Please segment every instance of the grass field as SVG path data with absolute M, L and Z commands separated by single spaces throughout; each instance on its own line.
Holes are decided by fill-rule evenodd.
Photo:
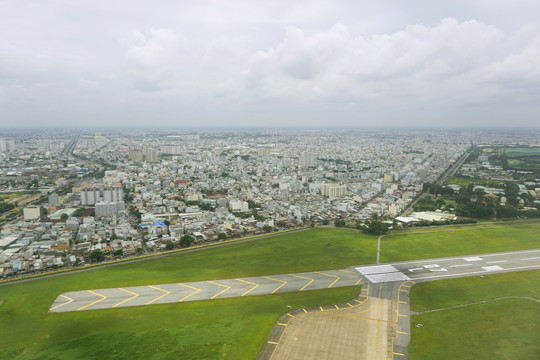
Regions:
M 98 358 L 139 359 L 254 359 L 262 348 L 270 331 L 281 314 L 287 311 L 287 304 L 295 308 L 331 304 L 349 300 L 359 293 L 358 287 L 321 290 L 296 293 L 147 306 L 66 313 L 48 314 L 48 309 L 56 297 L 62 292 L 88 289 L 217 279 L 341 268 L 345 266 L 375 262 L 377 238 L 350 230 L 321 228 L 230 246 L 74 274 L 0 287 L 0 301 L 6 300 L 0 307 L 0 359 L 93 359 Z M 423 234 L 417 233 L 382 238 L 383 262 L 404 258 L 437 257 L 451 255 L 456 251 L 462 254 L 538 247 L 540 223 L 513 223 L 472 230 L 464 227 L 460 231 Z
M 479 226 L 451 229 L 447 227 L 438 232 L 434 229 L 425 229 L 425 233 L 418 231 L 413 233 L 392 235 L 384 237 L 381 241 L 381 262 L 386 262 L 461 255 L 531 249 L 540 247 L 540 223 L 536 222 L 530 223 L 519 223 L 491 224 L 483 229 Z
M 501 181 L 491 180 L 481 178 L 477 178 L 464 176 L 450 176 L 444 183 L 445 185 L 454 184 L 466 187 L 471 183 L 475 185 L 479 185 L 493 187 L 498 187 L 505 182 Z
M 254 359 L 262 348 L 270 331 L 281 314 L 287 311 L 287 304 L 295 308 L 323 305 L 346 301 L 358 296 L 359 287 L 331 289 L 285 294 L 127 308 L 68 313 L 48 314 L 48 309 L 58 294 L 67 291 L 95 288 L 228 278 L 336 268 L 375 261 L 376 238 L 349 230 L 318 229 L 309 231 L 203 251 L 47 279 L 0 287 L 0 299 L 6 300 L 0 308 L 0 359 L 69 359 L 92 358 L 167 359 L 172 358 L 195 359 Z
M 540 334 L 540 303 L 525 299 L 506 299 L 412 316 L 410 324 L 423 323 L 423 329 L 412 326 L 409 350 L 409 357 L 416 360 L 427 359 L 537 359 L 539 354 Z M 520 296 L 540 299 L 540 270 L 490 275 L 483 278 L 477 277 L 445 280 L 419 284 L 412 287 L 411 304 L 413 311 L 423 311 L 508 296 Z

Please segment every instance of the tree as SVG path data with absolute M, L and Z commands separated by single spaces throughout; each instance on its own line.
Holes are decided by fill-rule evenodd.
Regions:
M 195 240 L 192 236 L 188 235 L 185 235 L 180 238 L 180 245 L 183 247 L 187 247 L 191 245 L 195 242 Z
M 174 243 L 171 241 L 170 241 L 166 243 L 165 249 L 168 250 L 172 250 L 174 247 Z
M 115 251 L 114 251 L 113 255 L 116 257 L 120 257 L 123 256 L 123 249 L 119 249 Z
M 273 229 L 273 227 L 269 225 L 264 225 L 263 227 L 263 231 L 266 232 L 271 232 Z
M 69 217 L 69 215 L 65 213 L 64 213 L 61 215 L 61 219 L 64 220 L 68 219 Z
M 104 260 L 105 256 L 105 255 L 102 250 L 98 249 L 95 250 L 90 253 L 90 257 L 91 261 L 94 261 L 99 262 Z
M 217 235 L 218 235 L 218 239 L 220 239 L 221 240 L 226 238 L 227 237 L 226 233 L 222 232 L 218 232 Z
M 366 223 L 367 227 L 367 231 L 369 234 L 376 235 L 383 235 L 388 233 L 389 228 L 387 224 L 377 220 L 373 220 Z
M 322 225 L 329 225 L 329 221 L 326 219 L 322 221 Z
M 140 255 L 141 254 L 143 253 L 143 249 L 140 247 L 139 246 L 136 250 L 136 253 Z
M 334 221 L 335 228 L 336 227 L 344 227 L 345 225 L 345 220 L 343 219 L 338 219 Z

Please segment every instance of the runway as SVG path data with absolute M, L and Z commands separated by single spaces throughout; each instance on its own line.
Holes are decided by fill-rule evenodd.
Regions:
M 416 282 L 431 281 L 442 279 L 470 276 L 477 276 L 495 273 L 540 269 L 540 249 L 530 250 L 462 256 L 421 260 L 399 262 L 355 267 L 355 269 L 365 276 L 368 281 L 372 283 L 412 280 Z
M 311 290 L 371 283 L 373 284 L 405 281 L 410 280 L 417 282 L 459 277 L 525 270 L 540 269 L 540 249 L 520 251 L 463 256 L 350 267 L 346 269 L 275 275 L 178 283 L 104 289 L 95 289 L 64 293 L 58 296 L 49 311 L 56 312 L 78 311 L 190 301 L 214 299 Z

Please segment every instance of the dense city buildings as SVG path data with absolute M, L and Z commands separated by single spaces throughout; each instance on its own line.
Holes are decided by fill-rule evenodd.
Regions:
M 470 160 L 471 149 L 489 145 L 532 146 L 540 143 L 539 133 L 521 134 L 370 130 L 269 130 L 225 130 L 85 131 L 41 132 L 17 131 L 6 132 L 0 143 L 0 188 L 2 199 L 0 250 L 0 274 L 4 276 L 26 272 L 89 263 L 93 252 L 99 250 L 111 257 L 154 252 L 172 246 L 180 246 L 181 237 L 188 235 L 197 243 L 206 242 L 289 228 L 333 224 L 337 219 L 351 226 L 359 226 L 369 219 L 382 219 L 391 226 L 419 221 L 457 219 L 454 209 L 435 197 L 425 197 L 426 185 L 437 184 L 458 170 L 461 175 L 514 181 L 515 173 L 500 166 L 493 155 L 484 152 Z M 516 184 L 516 206 L 525 211 L 536 211 L 538 180 L 530 176 L 528 181 Z M 479 185 L 472 190 L 496 198 L 501 204 L 507 201 L 505 190 Z M 463 186 L 456 183 L 447 185 L 448 191 L 458 193 Z

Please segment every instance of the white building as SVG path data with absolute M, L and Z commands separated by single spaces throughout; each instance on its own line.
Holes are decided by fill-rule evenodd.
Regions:
M 124 210 L 125 206 L 124 202 L 99 202 L 95 204 L 95 212 L 97 217 L 104 216 L 111 217 L 117 215 L 119 211 Z
M 27 207 L 23 208 L 23 213 L 24 219 L 25 221 L 29 221 L 40 220 L 41 216 L 41 211 L 40 207 L 36 206 L 32 206 L 34 207 Z

